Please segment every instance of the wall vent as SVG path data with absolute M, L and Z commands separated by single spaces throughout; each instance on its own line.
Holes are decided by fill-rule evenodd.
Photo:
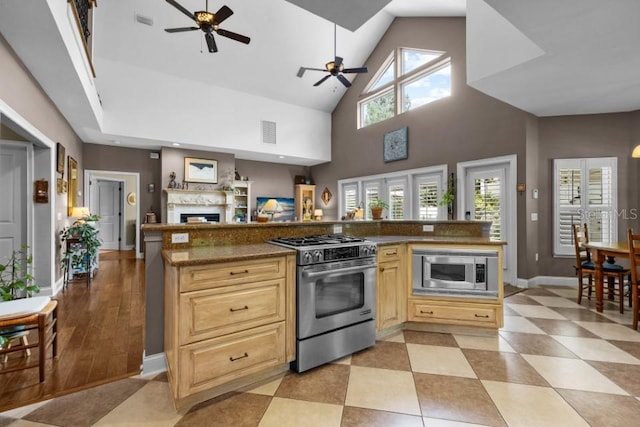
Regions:
M 145 25 L 152 26 L 153 26 L 153 19 L 150 17 L 149 17 L 136 13 L 135 16 L 135 20 L 140 23 Z
M 262 131 L 262 142 L 270 144 L 276 144 L 276 123 L 269 121 L 261 121 Z

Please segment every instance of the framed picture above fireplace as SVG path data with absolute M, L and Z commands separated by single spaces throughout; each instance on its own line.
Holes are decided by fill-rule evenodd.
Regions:
M 188 182 L 203 183 L 210 183 L 214 184 L 218 182 L 217 176 L 218 174 L 218 168 L 216 160 L 185 157 L 184 162 L 184 181 Z

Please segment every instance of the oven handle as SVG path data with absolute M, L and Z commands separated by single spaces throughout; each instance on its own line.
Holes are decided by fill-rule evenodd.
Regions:
M 368 270 L 369 269 L 374 269 L 377 267 L 375 263 L 367 266 L 359 266 L 346 268 L 342 268 L 338 270 L 325 270 L 316 272 L 314 271 L 310 271 L 304 270 L 301 275 L 306 278 L 312 278 L 321 276 L 325 276 L 337 273 L 342 274 Z

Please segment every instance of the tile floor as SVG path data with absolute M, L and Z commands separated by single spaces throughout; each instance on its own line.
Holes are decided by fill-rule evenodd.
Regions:
M 588 300 L 581 306 L 574 303 L 576 289 L 540 286 L 505 299 L 505 327 L 494 337 L 405 331 L 377 343 L 376 347 L 300 375 L 291 373 L 247 392 L 227 394 L 179 413 L 173 410 L 165 374 L 152 379 L 130 378 L 0 414 L 0 426 L 124 426 L 133 425 L 174 426 L 426 426 L 630 426 L 640 419 L 640 333 L 630 329 L 630 310 L 621 316 L 613 303 L 607 306 L 604 314 L 597 314 Z

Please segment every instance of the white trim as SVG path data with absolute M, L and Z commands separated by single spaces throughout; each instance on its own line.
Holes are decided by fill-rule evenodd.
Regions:
M 489 166 L 497 166 L 507 164 L 509 169 L 506 183 L 505 184 L 505 191 L 507 198 L 505 205 L 505 211 L 510 213 L 507 219 L 508 233 L 506 250 L 510 261 L 508 267 L 509 277 L 505 277 L 504 280 L 509 283 L 517 283 L 518 254 L 517 253 L 517 222 L 518 218 L 516 185 L 517 181 L 517 154 L 509 155 L 463 162 L 459 162 L 457 165 L 456 187 L 457 191 L 457 209 L 458 215 L 465 211 L 466 191 L 464 180 L 467 169 Z
M 518 278 L 518 287 L 523 288 L 529 288 L 540 285 L 552 285 L 565 286 L 572 287 L 577 289 L 578 283 L 577 277 L 546 276 L 538 276 L 528 279 L 524 279 Z
M 89 197 L 89 181 L 92 176 L 97 179 L 99 178 L 110 179 L 109 175 L 126 175 L 135 177 L 135 192 L 139 198 L 140 192 L 140 173 L 136 172 L 113 171 L 99 170 L 93 170 L 85 169 L 84 174 L 84 193 L 87 198 L 85 202 L 88 206 L 90 202 Z M 135 239 L 135 246 L 136 258 L 143 259 L 145 255 L 141 252 L 140 237 L 140 203 L 137 203 L 135 208 L 136 212 Z
M 165 372 L 167 368 L 166 360 L 164 352 L 163 353 L 159 353 L 149 356 L 144 355 L 143 358 L 142 371 L 141 376 L 146 377 L 156 375 Z

